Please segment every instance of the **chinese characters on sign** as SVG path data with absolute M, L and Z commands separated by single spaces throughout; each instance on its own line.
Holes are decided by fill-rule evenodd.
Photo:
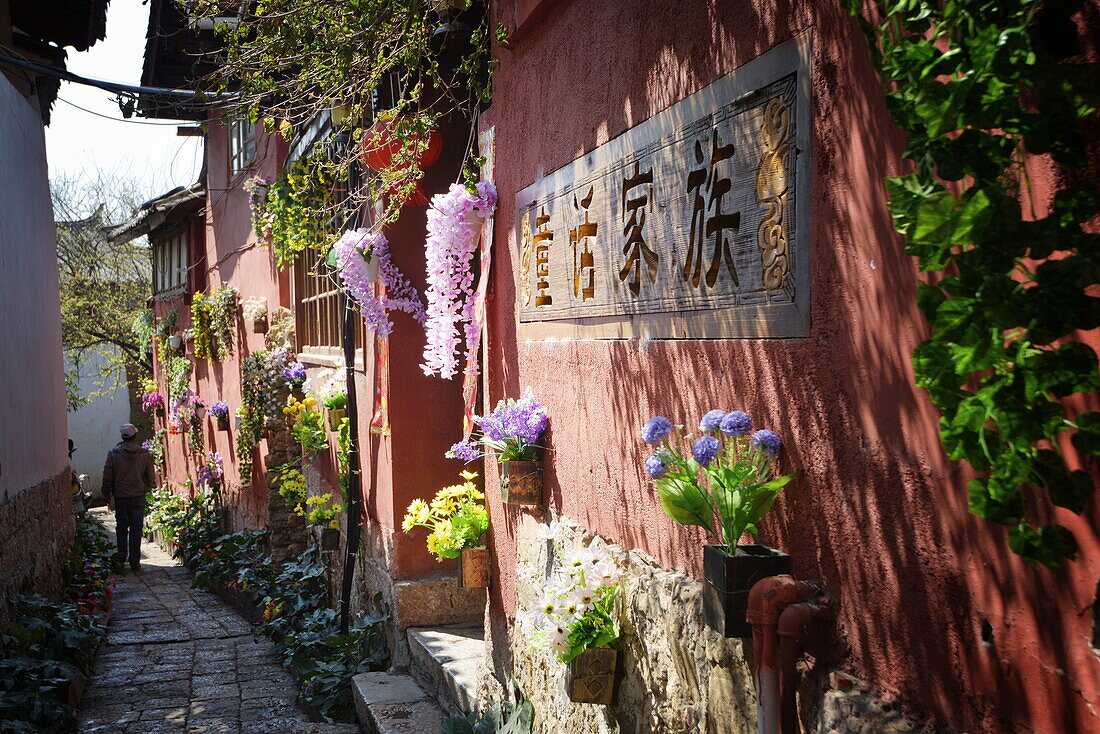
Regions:
M 791 71 L 737 97 L 723 95 L 718 82 L 676 105 L 525 189 L 517 197 L 518 282 L 519 322 L 544 325 L 542 334 L 556 322 L 567 322 L 595 338 L 628 336 L 646 325 L 648 333 L 667 338 L 697 338 L 800 335 L 806 326 L 808 246 L 798 210 L 798 173 L 807 145 L 800 145 L 799 73 Z

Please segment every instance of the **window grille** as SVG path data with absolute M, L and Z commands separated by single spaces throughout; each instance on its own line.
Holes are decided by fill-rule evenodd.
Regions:
M 255 125 L 247 119 L 235 119 L 230 124 L 230 160 L 231 174 L 236 174 L 246 170 L 254 160 L 256 155 Z

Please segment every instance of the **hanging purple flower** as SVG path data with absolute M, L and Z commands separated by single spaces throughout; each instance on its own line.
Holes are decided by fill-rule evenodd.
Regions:
M 752 430 L 752 422 L 750 417 L 742 411 L 733 411 L 724 415 L 720 422 L 719 427 L 721 431 L 725 434 L 735 438 L 745 435 Z
M 476 444 L 470 441 L 461 441 L 452 445 L 452 446 L 446 454 L 447 458 L 456 458 L 468 462 L 477 460 L 481 455 Z
M 727 415 L 726 411 L 720 410 L 711 410 L 704 415 L 700 423 L 699 427 L 701 431 L 711 431 L 719 428 L 721 421 Z
M 647 472 L 652 479 L 657 479 L 665 475 L 667 471 L 667 467 L 664 460 L 660 455 L 655 453 L 649 456 L 645 461 L 645 467 Z
M 774 457 L 779 453 L 782 443 L 780 437 L 772 431 L 768 430 L 759 430 L 753 434 L 751 439 L 754 447 L 761 451 L 765 456 Z
M 215 401 L 209 408 L 209 413 L 216 418 L 227 418 L 229 414 L 229 405 L 223 401 Z
M 720 444 L 716 438 L 708 435 L 697 439 L 693 444 L 692 449 L 695 460 L 704 468 L 709 466 L 717 455 L 720 448 Z
M 352 231 L 345 231 L 341 237 L 333 246 L 333 251 L 344 285 L 358 305 L 366 326 L 382 337 L 391 333 L 393 325 L 389 318 L 389 311 L 399 310 L 409 314 L 419 321 L 424 320 L 424 310 L 417 291 L 391 260 L 388 240 L 382 233 L 362 228 Z M 384 288 L 381 293 L 377 290 L 376 279 L 371 263 L 376 263 Z
M 668 437 L 672 427 L 672 423 L 666 418 L 658 416 L 649 419 L 643 427 L 641 433 L 643 440 L 647 443 L 654 446 L 658 445 Z
M 420 368 L 428 375 L 438 374 L 445 379 L 453 378 L 458 368 L 457 352 L 463 335 L 466 341 L 467 361 L 471 361 L 473 329 L 474 279 L 473 261 L 484 219 L 491 214 L 496 204 L 497 191 L 491 182 L 478 183 L 476 193 L 471 193 L 464 185 L 452 184 L 448 191 L 434 196 L 427 213 L 427 237 L 425 247 L 427 280 L 424 360 Z
M 163 408 L 165 404 L 164 398 L 162 393 L 158 391 L 153 391 L 148 393 L 144 396 L 142 405 L 145 412 L 151 412 L 157 409 Z

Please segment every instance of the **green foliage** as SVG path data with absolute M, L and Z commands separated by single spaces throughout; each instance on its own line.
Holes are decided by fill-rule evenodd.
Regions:
M 476 713 L 452 716 L 443 720 L 441 734 L 530 734 L 533 728 L 534 716 L 534 708 L 513 679 L 512 684 L 512 700 L 494 701 L 480 718 Z
M 337 178 L 332 165 L 323 155 L 316 154 L 293 161 L 276 181 L 268 187 L 266 197 L 258 202 L 256 218 L 263 234 L 270 238 L 278 267 L 285 268 L 292 264 L 300 253 L 308 249 L 325 252 L 335 239 L 330 222 L 333 216 L 334 200 L 333 189 Z
M 779 493 L 793 479 L 794 475 L 773 476 L 773 459 L 753 446 L 748 436 L 734 438 L 716 431 L 720 449 L 712 464 L 704 468 L 690 456 L 689 441 L 682 434 L 681 427 L 674 427 L 671 437 L 655 453 L 665 464 L 668 472 L 653 480 L 662 509 L 671 519 L 680 524 L 700 527 L 725 546 L 728 553 L 734 555 L 739 540 L 746 531 L 757 536 L 757 525 L 770 510 Z
M 255 3 L 235 25 L 223 24 L 216 28 L 223 45 L 214 75 L 204 82 L 213 91 L 233 91 L 235 99 L 229 104 L 228 114 L 264 122 L 266 131 L 290 136 L 332 109 L 335 124 L 351 134 L 352 144 L 343 151 L 333 151 L 333 170 L 346 172 L 374 118 L 395 123 L 390 142 L 396 149 L 390 163 L 367 183 L 369 191 L 349 193 L 369 200 L 390 196 L 383 220 L 394 220 L 423 175 L 419 158 L 428 144 L 427 130 L 437 128 L 441 118 L 455 114 L 472 121 L 479 107 L 491 99 L 492 41 L 506 39 L 504 26 L 489 27 L 486 3 L 427 3 L 417 0 L 291 0 Z M 296 205 L 288 187 L 276 192 L 274 183 L 268 201 L 275 205 L 274 218 L 291 224 L 286 235 L 272 231 L 279 260 L 289 263 L 296 248 L 310 246 L 319 230 L 298 234 L 293 223 L 305 220 L 281 207 Z M 188 15 L 213 19 L 224 15 L 223 3 L 213 0 L 188 2 Z M 452 19 L 470 27 L 470 34 L 435 31 Z
M 233 354 L 233 329 L 236 322 L 238 294 L 237 290 L 231 286 L 223 284 L 219 289 L 208 294 L 198 291 L 192 293 L 191 316 L 191 329 L 194 339 L 194 348 L 196 357 L 217 361 Z
M 1081 47 L 1072 17 L 1083 4 L 1077 0 L 937 3 L 924 0 L 880 0 L 876 5 L 882 24 L 860 21 L 871 42 L 873 60 L 887 85 L 886 102 L 895 123 L 909 134 L 904 155 L 915 164 L 912 173 L 887 180 L 891 212 L 921 270 L 939 274 L 918 287 L 917 303 L 931 325 L 931 337 L 916 348 L 913 359 L 917 381 L 941 411 L 940 434 L 949 458 L 966 461 L 982 475 L 969 484 L 970 511 L 1009 528 L 1009 548 L 1027 560 L 1054 568 L 1077 555 L 1077 543 L 1070 532 L 1055 522 L 1051 505 L 1080 513 L 1095 490 L 1091 475 L 1068 467 L 1058 436 L 1071 431 L 1074 448 L 1082 455 L 1100 456 L 1100 424 L 1088 412 L 1074 416 L 1064 398 L 1097 390 L 1097 355 L 1074 335 L 1100 326 L 1100 299 L 1088 291 L 1100 281 L 1100 236 L 1082 228 L 1100 212 L 1100 193 L 1082 168 L 1087 164 L 1085 126 L 1100 107 L 1100 65 L 1080 62 Z M 1024 212 L 1019 201 L 1029 185 L 1025 163 L 1044 154 L 1060 171 L 1061 186 L 1046 212 Z M 859 14 L 862 3 L 843 0 L 850 13 Z
M 145 525 L 151 531 L 159 531 L 164 539 L 168 542 L 173 543 L 177 542 L 177 531 L 188 510 L 188 500 L 181 495 L 174 492 L 170 487 L 155 489 L 146 495 L 146 506 Z
M 110 596 L 112 546 L 98 521 L 81 515 L 76 520 L 76 538 L 64 562 L 65 600 L 54 602 L 37 595 L 23 595 L 16 601 L 12 620 L 0 633 L 0 731 L 7 733 L 29 733 L 51 730 L 76 731 L 75 711 L 67 705 L 68 687 L 81 676 L 91 674 L 93 651 L 106 635 L 106 628 L 99 624 L 100 610 L 106 607 Z

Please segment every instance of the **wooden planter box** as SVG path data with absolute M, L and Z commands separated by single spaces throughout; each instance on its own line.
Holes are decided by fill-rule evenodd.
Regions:
M 501 463 L 501 489 L 502 501 L 507 504 L 511 504 L 535 506 L 541 505 L 543 481 L 541 462 L 535 461 L 506 461 Z
M 216 422 L 217 430 L 223 432 L 230 432 L 230 423 L 229 416 L 220 416 L 216 418 Z
M 749 592 L 756 582 L 767 577 L 791 572 L 791 560 L 789 555 L 763 545 L 739 545 L 736 555 L 731 556 L 724 551 L 724 546 L 714 545 L 704 545 L 703 619 L 707 625 L 725 637 L 747 638 L 752 636 L 752 625 L 745 620 Z
M 338 431 L 342 420 L 347 417 L 347 412 L 345 408 L 338 409 L 328 408 L 328 424 L 331 431 Z
M 211 582 L 206 586 L 209 590 L 236 610 L 251 624 L 255 625 L 262 622 L 262 609 L 240 590 L 229 586 L 223 582 Z
M 567 688 L 570 701 L 578 703 L 590 703 L 606 705 L 612 704 L 614 700 L 618 667 L 618 652 L 610 647 L 605 646 L 586 650 L 568 663 Z
M 252 320 L 252 332 L 258 334 L 266 334 L 269 329 L 268 317 L 265 314 L 265 316 L 258 318 Z
M 489 586 L 490 578 L 490 560 L 488 548 L 463 549 L 460 557 L 459 570 L 459 586 L 466 588 L 480 588 Z
M 341 536 L 339 528 L 326 527 L 321 529 L 319 543 L 322 551 L 336 551 L 340 549 L 341 543 Z

